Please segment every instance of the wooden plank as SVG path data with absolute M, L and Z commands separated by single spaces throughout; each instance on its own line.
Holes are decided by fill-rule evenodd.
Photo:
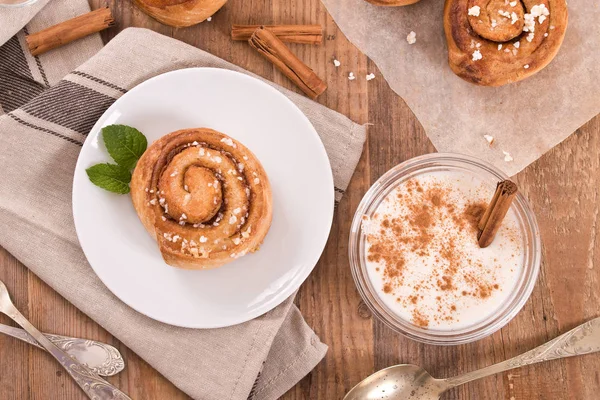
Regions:
M 29 393 L 30 377 L 29 370 L 29 362 L 30 346 L 22 342 L 4 335 L 0 335 L 0 398 L 10 398 L 15 399 L 22 395 L 27 396 Z M 18 261 L 2 248 L 0 248 L 0 278 L 5 284 L 10 292 L 12 301 L 19 310 L 27 317 L 29 317 L 28 302 L 28 284 L 27 273 L 25 269 L 19 265 Z M 4 315 L 0 315 L 0 323 L 9 325 L 16 326 L 9 318 Z
M 302 287 L 297 298 L 297 303 L 308 323 L 319 335 L 322 341 L 329 345 L 329 350 L 325 358 L 312 373 L 284 396 L 285 399 L 338 399 L 358 381 L 372 372 L 373 366 L 372 320 L 355 288 L 348 264 L 348 240 L 352 214 L 369 186 L 369 152 L 365 150 L 350 186 L 337 208 L 331 233 L 326 249 L 314 271 Z M 320 24 L 324 27 L 325 37 L 322 46 L 312 46 L 293 44 L 288 46 L 327 83 L 328 88 L 316 101 L 346 115 L 356 122 L 363 123 L 368 121 L 366 95 L 367 87 L 365 79 L 351 81 L 346 78 L 351 70 L 356 74 L 366 69 L 367 58 L 346 40 L 318 0 L 306 1 L 285 0 L 273 3 L 273 23 L 288 24 Z M 273 81 L 285 87 L 296 90 L 282 74 L 275 70 Z M 333 58 L 341 60 L 342 64 L 338 69 L 333 64 Z
M 529 305 L 544 311 L 538 318 L 531 320 L 517 320 L 522 337 L 528 337 L 527 344 L 508 355 L 512 356 L 574 327 L 586 320 L 600 315 L 600 306 L 598 288 L 600 254 L 598 250 L 599 226 L 598 221 L 600 193 L 600 117 L 596 117 L 518 176 L 518 182 L 533 205 L 542 234 L 545 252 L 542 274 Z M 515 373 L 513 395 L 516 398 L 554 398 L 593 399 L 598 397 L 600 360 L 597 354 L 536 365 Z
M 348 265 L 347 244 L 352 214 L 371 183 L 394 165 L 414 156 L 435 151 L 419 123 L 405 103 L 393 93 L 375 66 L 346 39 L 318 0 L 229 2 L 208 22 L 189 28 L 177 29 L 164 26 L 141 12 L 131 2 L 90 0 L 91 7 L 110 6 L 118 26 L 102 33 L 105 42 L 127 26 L 146 27 L 208 51 L 297 92 L 297 88 L 244 43 L 232 43 L 229 38 L 230 23 L 318 23 L 324 25 L 326 39 L 322 46 L 289 45 L 293 51 L 327 82 L 329 88 L 317 101 L 361 123 L 369 123 L 369 142 L 344 198 L 338 207 L 328 245 L 315 270 L 301 288 L 296 301 L 308 323 L 331 349 L 316 369 L 285 395 L 284 399 L 339 399 L 357 382 L 376 370 L 397 363 L 409 362 L 424 366 L 435 376 L 444 377 L 476 369 L 521 353 L 569 329 L 587 319 L 600 315 L 598 258 L 600 179 L 600 116 L 593 120 L 516 177 L 521 188 L 533 205 L 543 234 L 545 259 L 540 278 L 529 302 L 509 325 L 490 337 L 475 343 L 453 347 L 427 346 L 405 339 L 371 317 L 354 286 Z M 49 288 L 4 251 L 0 249 L 0 278 L 6 282 L 18 307 L 40 328 L 53 332 L 102 340 L 117 346 L 127 360 L 127 370 L 110 380 L 129 393 L 131 397 L 151 400 L 188 398 L 141 359 Z M 447 394 L 443 399 L 595 399 L 600 388 L 600 359 L 594 355 L 533 366 L 468 384 Z M 0 335 L 0 399 L 81 399 L 82 394 L 49 356 L 34 348 Z M 368 83 L 363 76 L 372 72 L 377 76 Z M 343 64 L 338 69 L 331 64 L 335 57 Z M 353 81 L 346 79 L 351 71 L 358 78 Z

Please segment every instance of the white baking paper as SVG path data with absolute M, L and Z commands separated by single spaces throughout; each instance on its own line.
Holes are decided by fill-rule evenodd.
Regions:
M 569 22 L 565 39 L 557 56 L 545 69 L 522 81 L 497 88 L 475 86 L 454 75 L 447 64 L 447 51 L 442 19 L 444 2 L 440 0 L 423 0 L 416 4 L 403 7 L 379 7 L 362 0 L 322 0 L 344 34 L 360 49 L 376 63 L 393 90 L 403 98 L 415 114 L 438 151 L 468 154 L 484 159 L 511 175 L 520 171 L 600 112 L 600 4 L 596 1 L 569 1 Z M 409 45 L 405 37 L 413 30 L 416 34 L 416 43 Z M 496 138 L 491 148 L 483 135 L 490 135 Z M 514 161 L 505 161 L 505 151 L 509 153 Z

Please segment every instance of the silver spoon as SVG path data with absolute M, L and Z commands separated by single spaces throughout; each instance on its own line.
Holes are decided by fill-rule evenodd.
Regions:
M 47 338 L 57 346 L 101 376 L 111 376 L 115 375 L 123 370 L 125 366 L 124 361 L 119 351 L 114 347 L 105 343 L 86 339 L 69 337 L 44 333 Z M 2 324 L 0 324 L 0 333 L 2 333 L 30 344 L 44 350 L 46 349 L 40 345 L 24 330 Z
M 378 371 L 357 384 L 343 399 L 348 400 L 386 399 L 393 400 L 438 400 L 442 393 L 450 389 L 471 381 L 508 370 L 540 362 L 591 353 L 600 351 L 600 318 L 596 318 L 585 323 L 558 337 L 532 350 L 503 362 L 455 377 L 444 379 L 433 378 L 429 373 L 422 368 L 414 365 L 404 364 L 394 366 Z
M 38 330 L 16 309 L 11 300 L 7 289 L 4 283 L 0 280 L 0 312 L 4 313 L 18 324 L 42 346 L 52 355 L 58 360 L 61 365 L 77 383 L 90 399 L 97 400 L 131 400 L 128 396 L 93 372 L 90 368 L 80 363 L 63 350 L 54 344 L 48 339 Z

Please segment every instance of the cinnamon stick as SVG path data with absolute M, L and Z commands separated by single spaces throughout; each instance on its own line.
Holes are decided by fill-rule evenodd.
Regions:
M 26 41 L 31 54 L 35 56 L 43 53 L 91 34 L 107 28 L 113 25 L 114 21 L 109 8 L 103 8 L 81 15 L 48 28 L 33 34 L 26 36 Z
M 254 48 L 264 57 L 270 61 L 313 100 L 326 90 L 327 86 L 315 73 L 312 69 L 305 64 L 293 54 L 277 36 L 264 27 L 260 27 L 253 32 L 248 42 Z
M 282 41 L 290 43 L 313 44 L 321 44 L 323 39 L 323 33 L 321 25 L 264 25 L 264 27 L 270 31 Z M 232 40 L 241 41 L 245 41 L 249 40 L 255 30 L 261 27 L 258 25 L 239 25 L 236 24 L 232 25 L 231 34 Z
M 492 199 L 481 219 L 478 225 L 479 232 L 478 235 L 478 243 L 481 248 L 485 248 L 491 244 L 509 209 L 512 202 L 518 191 L 517 185 L 513 182 L 509 180 L 505 180 L 498 183 L 496 190 Z

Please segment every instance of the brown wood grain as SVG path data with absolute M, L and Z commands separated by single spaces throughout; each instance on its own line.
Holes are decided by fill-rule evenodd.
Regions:
M 326 358 L 305 378 L 285 395 L 283 399 L 340 399 L 352 386 L 375 370 L 398 363 L 411 363 L 425 366 L 434 376 L 445 377 L 479 368 L 521 353 L 589 319 L 600 315 L 600 222 L 600 116 L 594 119 L 514 178 L 535 209 L 544 242 L 544 262 L 536 288 L 522 311 L 502 330 L 476 343 L 453 347 L 439 347 L 420 344 L 403 338 L 372 318 L 354 286 L 348 264 L 347 241 L 351 219 L 360 199 L 372 182 L 393 166 L 411 157 L 435 151 L 421 126 L 403 100 L 393 93 L 375 66 L 343 36 L 319 0 L 229 1 L 210 21 L 183 30 L 167 27 L 146 16 L 128 0 L 90 0 L 93 8 L 110 6 L 117 25 L 102 34 L 106 42 L 124 28 L 131 26 L 145 27 L 194 45 L 267 78 L 287 88 L 298 91 L 289 80 L 244 43 L 230 41 L 230 24 L 320 24 L 325 28 L 323 46 L 289 44 L 290 48 L 328 84 L 328 89 L 317 101 L 348 116 L 356 122 L 370 124 L 368 142 L 348 190 L 338 207 L 328 245 L 315 270 L 303 285 L 296 300 L 308 323 L 329 347 Z M 155 400 L 188 398 L 147 364 L 86 316 L 72 306 L 5 252 L 0 249 L 0 277 L 8 286 L 18 307 L 41 330 L 104 341 L 118 347 L 128 363 L 125 371 L 110 380 L 136 399 Z M 445 394 L 444 399 L 469 400 L 598 399 L 600 391 L 600 355 L 590 355 L 526 367 L 471 383 Z M 53 399 L 84 399 L 83 394 L 47 354 L 0 334 L 0 399 L 14 400 Z M 368 83 L 363 77 L 371 71 L 377 77 Z M 343 64 L 337 69 L 331 64 L 335 57 Z M 347 75 L 352 71 L 358 79 L 349 82 Z

